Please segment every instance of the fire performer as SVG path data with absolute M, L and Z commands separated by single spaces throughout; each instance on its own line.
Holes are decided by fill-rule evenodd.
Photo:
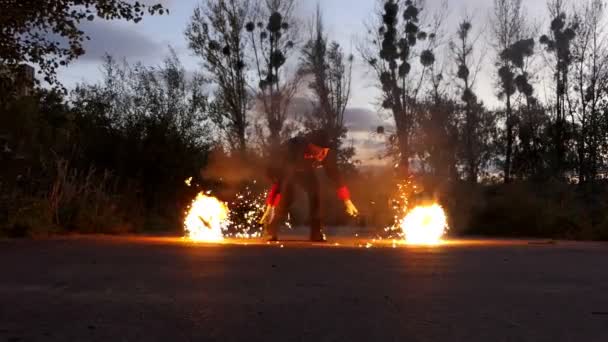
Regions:
M 322 131 L 316 131 L 304 136 L 300 136 L 290 139 L 281 149 L 280 155 L 276 159 L 278 168 L 270 169 L 269 173 L 274 183 L 268 195 L 265 212 L 260 222 L 265 225 L 267 233 L 271 241 L 278 241 L 278 227 L 286 217 L 293 200 L 295 184 L 299 185 L 307 192 L 309 200 L 310 241 L 325 242 L 325 237 L 321 225 L 320 190 L 320 184 L 314 169 L 322 167 L 327 175 L 336 187 L 337 197 L 344 202 L 346 213 L 352 216 L 358 216 L 358 211 L 350 198 L 350 194 L 338 170 L 336 153 L 329 148 L 330 144 L 326 134 Z

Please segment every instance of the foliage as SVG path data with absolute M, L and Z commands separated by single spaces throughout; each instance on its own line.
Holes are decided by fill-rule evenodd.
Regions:
M 21 219 L 25 208 L 38 208 L 44 211 L 46 226 L 84 232 L 104 232 L 129 231 L 150 227 L 152 218 L 161 217 L 164 230 L 179 229 L 181 211 L 191 199 L 192 193 L 183 183 L 185 178 L 198 175 L 205 162 L 210 141 L 206 125 L 206 98 L 201 77 L 189 77 L 177 59 L 173 54 L 159 67 L 120 65 L 108 56 L 104 69 L 104 81 L 95 85 L 80 85 L 72 94 L 69 102 L 56 92 L 43 92 L 35 97 L 19 99 L 0 118 L 16 118 L 8 128 L 14 153 L 5 161 L 9 167 L 0 174 L 0 181 L 8 194 L 13 194 L 23 206 L 8 210 L 12 213 L 2 225 L 26 227 L 29 223 Z M 26 115 L 12 116 L 17 111 L 21 111 Z
M 551 20 L 549 34 L 542 35 L 539 40 L 553 61 L 555 104 L 552 115 L 552 125 L 551 130 L 552 144 L 551 148 L 554 153 L 551 165 L 553 175 L 557 177 L 565 177 L 568 160 L 568 154 L 567 147 L 572 134 L 568 126 L 568 98 L 568 94 L 569 80 L 571 72 L 572 56 L 572 43 L 577 34 L 579 27 L 579 23 L 568 21 L 568 16 L 564 10 L 564 3 L 560 0 L 554 0 L 549 3 L 551 14 Z
M 422 82 L 426 69 L 436 61 L 432 49 L 436 36 L 435 32 L 427 33 L 421 20 L 422 7 L 419 1 L 408 0 L 404 2 L 391 0 L 383 1 L 383 9 L 377 14 L 379 21 L 376 26 L 369 29 L 369 46 L 363 48 L 362 55 L 364 59 L 373 71 L 379 82 L 379 87 L 382 91 L 382 107 L 386 110 L 390 110 L 395 121 L 397 131 L 396 135 L 400 154 L 400 164 L 405 174 L 409 174 L 409 162 L 411 151 L 410 140 L 415 122 L 415 114 L 414 110 L 418 94 L 421 89 Z M 416 75 L 413 71 L 416 56 L 420 56 L 417 61 L 422 67 L 419 81 L 415 79 Z M 420 47 L 427 41 L 427 46 Z
M 46 82 L 57 84 L 56 71 L 59 66 L 65 66 L 86 52 L 83 47 L 84 40 L 88 38 L 78 25 L 85 21 L 92 21 L 96 18 L 108 20 L 124 20 L 136 22 L 140 22 L 145 14 L 164 14 L 166 10 L 159 4 L 147 6 L 139 2 L 116 0 L 6 0 L 2 2 L 2 11 L 0 15 L 0 63 L 14 70 L 20 63 L 25 62 L 37 65 L 44 76 Z
M 204 80 L 195 74 L 191 79 L 173 54 L 167 58 L 162 67 L 146 67 L 140 64 L 131 67 L 127 64 L 120 65 L 109 56 L 106 61 L 104 81 L 99 85 L 80 85 L 72 94 L 72 104 L 81 110 L 76 119 L 82 128 L 78 136 L 80 149 L 76 153 L 87 164 L 91 159 L 98 168 L 113 170 L 126 177 L 141 182 L 147 210 L 164 207 L 167 199 L 184 200 L 175 197 L 178 184 L 190 176 L 198 174 L 209 143 L 206 122 L 207 99 L 204 93 Z M 100 145 L 98 141 L 108 142 L 111 147 Z
M 456 71 L 457 85 L 461 101 L 460 114 L 459 134 L 461 141 L 459 152 L 466 179 L 471 183 L 476 183 L 484 168 L 491 160 L 493 131 L 496 127 L 495 116 L 484 108 L 483 103 L 479 102 L 474 91 L 475 82 L 479 63 L 474 61 L 474 44 L 476 39 L 470 35 L 473 27 L 470 18 L 465 18 L 460 22 L 457 32 L 456 39 L 449 44 L 453 57 Z
M 0 59 L 4 67 L 0 76 L 0 234 L 12 236 L 28 236 L 66 231 L 105 233 L 179 229 L 182 212 L 200 187 L 211 190 L 234 205 L 236 215 L 255 220 L 254 209 L 262 199 L 263 169 L 274 148 L 293 133 L 293 125 L 306 130 L 328 129 L 342 165 L 348 167 L 347 182 L 369 230 L 380 230 L 393 219 L 387 203 L 397 184 L 412 179 L 448 209 L 453 233 L 595 239 L 608 239 L 607 201 L 608 139 L 608 45 L 603 2 L 592 0 L 568 8 L 562 0 L 549 0 L 550 24 L 542 30 L 531 25 L 520 0 L 495 0 L 489 27 L 491 55 L 479 39 L 484 29 L 484 18 L 464 17 L 457 26 L 444 28 L 446 15 L 426 9 L 420 0 L 381 0 L 359 50 L 379 89 L 378 111 L 391 114 L 395 126 L 379 127 L 376 136 L 385 136 L 398 167 L 359 167 L 354 161 L 354 146 L 346 142 L 353 59 L 325 33 L 319 13 L 310 36 L 302 42 L 295 12 L 296 0 L 209 0 L 195 9 L 186 30 L 190 50 L 202 60 L 202 73 L 187 73 L 173 52 L 161 66 L 120 63 L 107 56 L 101 83 L 81 84 L 69 94 L 43 89 L 17 98 L 10 90 L 20 86 L 10 70 L 26 60 L 40 68 L 50 83 L 56 82 L 55 70 L 81 56 L 85 36 L 78 25 L 94 17 L 139 21 L 144 15 L 165 12 L 165 8 L 118 0 L 48 1 L 8 1 L 0 14 Z M 328 180 L 321 180 L 327 224 L 354 224 L 345 217 Z M 493 89 L 481 89 L 476 77 L 486 57 L 493 57 Z M 309 116 L 294 124 L 294 98 L 307 96 L 313 104 Z M 489 90 L 502 102 L 492 111 L 478 98 Z M 297 207 L 292 221 L 304 223 L 305 207 Z M 256 154 L 253 137 L 261 138 L 265 153 Z M 189 189 L 183 181 L 191 176 L 195 185 Z M 298 73 L 289 69 L 299 57 Z M 541 83 L 545 71 L 551 76 Z
M 297 92 L 300 80 L 298 75 L 289 75 L 286 71 L 286 63 L 295 50 L 295 45 L 299 36 L 297 23 L 293 15 L 296 0 L 269 0 L 262 3 L 254 20 L 247 23 L 246 28 L 249 34 L 257 79 L 257 98 L 265 118 L 269 135 L 266 145 L 268 151 L 278 147 L 285 130 L 291 102 Z
M 474 189 L 463 187 L 453 194 L 457 198 L 465 199 L 464 193 L 476 193 L 474 199 L 478 203 L 471 205 L 466 199 L 459 203 L 454 203 L 451 212 L 458 213 L 460 223 L 455 229 L 466 234 L 477 234 L 495 236 L 517 236 L 572 239 L 606 239 L 605 215 L 601 214 L 608 208 L 606 201 L 602 199 L 606 194 L 606 184 L 600 184 L 592 193 L 572 185 L 567 185 L 560 182 L 514 182 L 514 184 L 493 186 Z
M 310 77 L 309 88 L 312 92 L 313 108 L 305 123 L 306 128 L 311 131 L 322 129 L 326 131 L 331 142 L 331 148 L 338 151 L 338 161 L 342 166 L 353 168 L 353 159 L 355 152 L 353 147 L 345 147 L 344 142 L 348 131 L 345 125 L 345 112 L 349 102 L 351 94 L 352 71 L 354 56 L 345 56 L 342 47 L 336 42 L 329 42 L 324 29 L 321 11 L 318 7 L 310 37 L 302 49 L 302 55 L 300 63 L 300 74 Z
M 245 152 L 247 147 L 247 131 L 250 123 L 247 115 L 251 102 L 251 93 L 248 89 L 247 75 L 251 70 L 251 61 L 247 60 L 246 56 L 249 46 L 246 33 L 247 19 L 251 14 L 251 7 L 248 0 L 212 0 L 196 8 L 186 31 L 186 36 L 191 50 L 203 60 L 204 69 L 218 87 L 209 108 L 216 127 L 224 131 L 225 138 L 233 151 Z

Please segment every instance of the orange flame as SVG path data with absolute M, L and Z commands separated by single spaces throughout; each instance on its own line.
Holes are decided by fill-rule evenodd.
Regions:
M 191 240 L 199 242 L 221 242 L 224 238 L 224 232 L 227 228 L 229 224 L 229 210 L 226 204 L 216 198 L 203 193 L 199 193 L 190 207 L 184 223 L 188 236 Z
M 419 206 L 414 208 L 401 220 L 400 225 L 404 235 L 406 243 L 416 245 L 439 245 L 448 228 L 447 219 L 444 209 L 439 204 L 433 204 L 428 206 Z

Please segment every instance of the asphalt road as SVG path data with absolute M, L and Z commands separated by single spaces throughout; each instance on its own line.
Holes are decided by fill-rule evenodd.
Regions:
M 257 244 L 199 245 L 184 242 L 179 239 L 107 238 L 96 237 L 47 240 L 0 240 L 0 341 L 597 341 L 608 342 L 608 244 L 525 241 L 460 241 L 433 248 L 392 247 L 390 243 L 361 248 L 363 241 L 338 240 L 339 246 L 329 244 L 322 246 L 293 242 L 276 245 Z

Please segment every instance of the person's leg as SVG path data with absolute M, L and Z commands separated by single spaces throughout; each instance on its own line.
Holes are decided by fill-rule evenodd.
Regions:
M 287 216 L 293 200 L 293 196 L 294 190 L 293 184 L 286 185 L 281 194 L 281 199 L 278 206 L 277 206 L 274 219 L 272 221 L 267 227 L 266 230 L 270 241 L 278 241 L 278 234 L 280 225 L 283 224 Z
M 320 185 L 317 176 L 313 171 L 304 175 L 305 178 L 301 181 L 302 186 L 304 187 L 307 193 L 309 201 L 309 213 L 310 235 L 310 239 L 313 241 L 325 241 L 325 236 L 324 236 L 321 224 L 321 210 Z

